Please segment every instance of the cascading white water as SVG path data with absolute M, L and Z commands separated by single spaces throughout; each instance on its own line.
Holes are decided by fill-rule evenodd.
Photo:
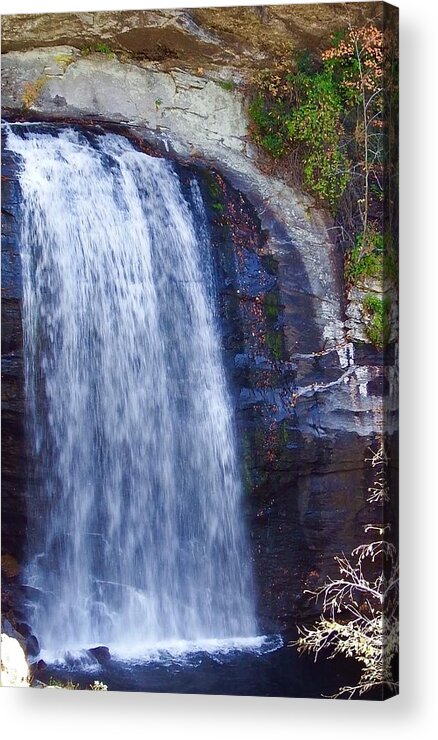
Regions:
M 51 654 L 105 644 L 114 652 L 139 656 L 149 649 L 248 645 L 257 633 L 241 497 L 231 405 L 222 362 L 207 232 L 194 226 L 194 212 L 205 219 L 198 184 L 192 178 L 192 199 L 183 195 L 180 180 L 169 162 L 140 153 L 126 139 L 112 134 L 85 136 L 72 129 L 51 132 L 10 127 L 6 146 L 21 157 L 23 308 L 25 374 L 30 436 L 42 483 L 29 513 L 28 583 L 43 594 L 33 605 L 32 625 L 44 652 Z

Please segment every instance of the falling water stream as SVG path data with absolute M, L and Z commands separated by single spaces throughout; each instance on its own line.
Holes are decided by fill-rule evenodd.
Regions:
M 232 407 L 223 366 L 219 331 L 215 313 L 214 275 L 201 195 L 195 176 L 185 191 L 171 162 L 139 152 L 123 137 L 113 134 L 87 136 L 72 128 L 51 131 L 11 126 L 6 146 L 19 156 L 22 215 L 23 326 L 28 429 L 40 483 L 29 510 L 29 536 L 26 578 L 33 594 L 30 620 L 43 654 L 51 660 L 102 644 L 121 657 L 260 647 L 265 639 L 257 635 L 250 564 L 242 508 Z

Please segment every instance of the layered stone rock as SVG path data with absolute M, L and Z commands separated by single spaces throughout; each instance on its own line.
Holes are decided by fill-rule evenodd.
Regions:
M 139 61 L 143 59 L 163 64 L 182 65 L 186 68 L 222 66 L 228 64 L 245 69 L 264 64 L 273 56 L 288 53 L 297 48 L 322 49 L 332 34 L 350 24 L 363 24 L 378 11 L 378 3 L 346 3 L 343 7 L 338 4 L 321 4 L 282 6 L 183 9 L 171 10 L 146 10 L 107 12 L 6 15 L 2 17 L 2 44 L 4 52 L 20 50 L 41 46 L 73 45 L 82 48 L 89 48 L 103 43 L 114 51 L 128 53 Z

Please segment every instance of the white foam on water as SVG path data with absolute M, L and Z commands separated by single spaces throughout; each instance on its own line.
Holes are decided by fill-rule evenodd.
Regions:
M 196 641 L 177 640 L 170 642 L 164 641 L 155 643 L 131 644 L 117 644 L 109 647 L 112 661 L 118 663 L 125 663 L 133 666 L 150 664 L 179 665 L 197 665 L 207 657 L 220 661 L 224 658 L 241 654 L 263 655 L 280 649 L 284 643 L 280 635 L 258 636 L 227 639 L 208 639 Z M 66 651 L 42 651 L 41 657 L 47 664 L 62 667 L 68 670 L 79 670 L 85 672 L 98 673 L 101 669 L 100 663 L 87 651 L 76 647 Z

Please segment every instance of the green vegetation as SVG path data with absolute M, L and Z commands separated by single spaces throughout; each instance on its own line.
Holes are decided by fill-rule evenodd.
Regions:
M 355 246 L 346 256 L 344 268 L 345 280 L 347 284 L 362 286 L 370 279 L 378 280 L 382 285 L 385 280 L 396 281 L 397 271 L 396 257 L 391 245 L 385 247 L 385 238 L 381 233 L 369 228 L 365 240 L 362 233 L 357 236 Z M 390 339 L 390 299 L 387 295 L 383 297 L 374 293 L 367 293 L 361 302 L 366 334 L 370 342 L 381 350 Z
M 340 145 L 340 121 L 343 114 L 342 99 L 338 84 L 330 71 L 324 70 L 323 72 L 313 75 L 302 73 L 296 76 L 295 85 L 302 102 L 293 112 L 288 123 L 288 131 L 290 140 L 303 145 L 303 161 L 304 183 L 310 191 L 334 207 L 343 194 L 350 179 L 349 162 Z
M 362 233 L 357 235 L 355 245 L 346 256 L 344 268 L 345 279 L 347 283 L 357 285 L 370 277 L 381 281 L 387 279 L 395 281 L 397 277 L 397 261 L 396 254 L 389 237 L 387 238 L 380 232 L 369 226 L 365 239 Z
M 213 176 L 209 179 L 208 183 L 208 187 L 211 197 L 216 199 L 220 197 L 222 193 L 220 186 L 216 179 L 215 180 Z
M 396 172 L 389 163 L 392 151 L 396 162 L 395 108 L 397 99 L 397 62 L 393 40 L 385 38 L 378 28 L 369 23 L 360 28 L 349 28 L 333 37 L 331 44 L 321 55 L 312 55 L 307 51 L 299 51 L 273 68 L 259 71 L 254 78 L 254 91 L 249 105 L 250 133 L 253 139 L 284 175 L 289 170 L 299 177 L 303 187 L 320 203 L 330 209 L 338 229 L 338 243 L 345 256 L 344 274 L 346 285 L 363 285 L 367 279 L 397 282 L 397 255 L 392 236 L 397 231 L 396 212 L 393 202 L 396 185 Z M 369 332 L 375 339 L 379 322 L 384 326 L 381 310 L 364 306 L 372 317 Z M 383 185 L 385 181 L 388 189 L 387 209 L 383 211 Z M 384 71 L 384 40 L 387 66 Z
M 340 131 L 340 122 L 344 113 L 339 84 L 335 79 L 331 70 L 325 69 L 321 72 L 310 74 L 301 71 L 294 75 L 288 73 L 284 76 L 282 89 L 286 88 L 289 95 L 289 99 L 283 98 L 275 84 L 268 84 L 269 96 L 262 92 L 257 95 L 250 106 L 249 112 L 252 123 L 252 132 L 254 140 L 274 159 L 284 157 L 294 146 L 299 147 L 304 185 L 309 191 L 334 207 L 343 194 L 350 178 L 349 162 L 341 146 Z M 296 105 L 290 105 L 290 97 L 296 101 Z M 274 80 L 280 82 L 281 78 L 276 76 Z
M 345 33 L 333 37 L 333 45 L 318 58 L 314 58 L 306 51 L 296 53 L 295 59 L 273 70 L 263 70 L 257 78 L 257 92 L 249 108 L 252 137 L 272 158 L 277 159 L 294 152 L 298 155 L 304 186 L 315 196 L 328 204 L 334 213 L 350 182 L 358 177 L 362 180 L 361 216 L 364 234 L 367 226 L 370 193 L 374 190 L 381 196 L 381 181 L 378 175 L 382 165 L 382 144 L 381 139 L 383 96 L 381 88 L 383 36 L 373 25 L 350 31 L 345 41 Z
M 105 42 L 100 42 L 94 45 L 83 47 L 81 51 L 82 56 L 87 56 L 93 53 L 98 53 L 106 55 L 111 57 L 116 56 L 114 52 Z
M 112 49 L 106 44 L 102 42 L 100 42 L 93 48 L 96 52 L 108 55 L 112 55 L 113 53 Z
M 382 233 L 372 230 L 368 230 L 365 240 L 362 234 L 357 235 L 355 245 L 346 258 L 344 270 L 346 281 L 353 284 L 357 284 L 361 279 L 368 278 L 382 279 L 383 275 L 384 242 Z
M 281 361 L 282 353 L 282 336 L 281 332 L 277 331 L 267 331 L 265 339 L 266 345 L 269 349 L 274 360 Z
M 208 189 L 212 202 L 212 207 L 215 212 L 222 215 L 225 211 L 225 206 L 223 200 L 223 192 L 220 184 L 216 175 L 210 175 L 207 180 L 207 185 Z
M 363 300 L 362 305 L 366 320 L 366 332 L 369 339 L 377 348 L 383 348 L 389 339 L 390 332 L 389 313 L 391 304 L 390 299 L 386 296 L 382 298 L 374 294 L 368 293 Z
M 227 91 L 232 91 L 236 89 L 236 83 L 231 79 L 227 80 L 219 80 L 218 83 L 221 88 Z
M 267 318 L 272 321 L 277 321 L 279 312 L 279 305 L 278 294 L 275 292 L 268 292 L 266 295 L 264 304 L 265 308 L 265 313 Z
M 162 100 L 159 98 L 158 97 L 155 101 L 155 106 L 157 113 L 160 108 L 162 104 Z
M 287 108 L 283 101 L 277 101 L 268 106 L 266 99 L 262 94 L 258 94 L 249 107 L 249 115 L 252 122 L 251 130 L 254 141 L 262 147 L 269 155 L 275 159 L 283 157 L 286 153 L 290 144 L 287 125 Z

